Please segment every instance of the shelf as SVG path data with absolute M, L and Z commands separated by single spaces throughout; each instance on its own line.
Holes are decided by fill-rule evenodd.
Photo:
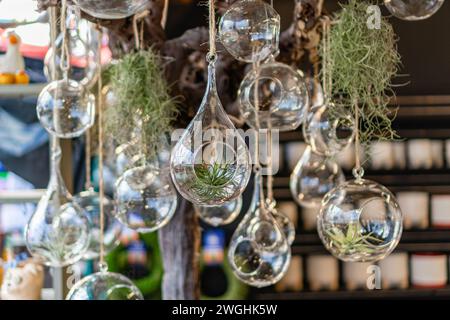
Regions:
M 46 190 L 44 189 L 38 189 L 34 190 L 29 190 L 7 191 L 1 191 L 0 194 L 0 203 L 18 204 L 19 203 L 35 203 L 39 201 L 40 199 L 44 194 Z
M 45 83 L 36 83 L 38 84 L 20 85 L 0 85 L 0 98 L 18 98 L 32 96 L 38 96 L 42 90 L 47 84 Z
M 283 292 L 259 293 L 255 293 L 254 298 L 260 300 L 316 300 L 321 299 L 325 300 L 332 299 L 399 299 L 414 298 L 418 299 L 425 298 L 450 298 L 450 287 L 445 288 L 435 289 L 422 289 L 412 288 L 408 289 L 376 290 L 370 290 L 347 291 L 343 290 L 337 291 L 323 291 L 313 292 L 309 291 L 291 292 Z
M 404 231 L 400 242 L 395 251 L 418 252 L 450 252 L 450 230 L 439 230 L 424 230 Z M 297 235 L 292 247 L 292 253 L 297 255 L 312 254 L 324 254 L 328 253 L 324 247 L 319 237 L 316 233 L 306 233 Z

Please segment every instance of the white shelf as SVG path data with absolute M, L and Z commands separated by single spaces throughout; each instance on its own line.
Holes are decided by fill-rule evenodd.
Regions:
M 39 84 L 19 85 L 0 85 L 0 98 L 18 98 L 32 96 L 38 96 L 42 90 L 47 84 L 45 83 L 37 83 Z
M 12 204 L 25 203 L 35 203 L 39 201 L 40 199 L 44 194 L 46 190 L 44 189 L 36 189 L 34 190 L 28 190 L 6 191 L 1 191 L 0 194 L 0 203 L 8 203 Z

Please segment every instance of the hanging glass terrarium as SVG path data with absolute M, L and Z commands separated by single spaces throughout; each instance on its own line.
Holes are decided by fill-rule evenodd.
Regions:
M 41 199 L 34 214 L 31 217 L 25 228 L 26 245 L 33 258 L 48 266 L 55 267 L 62 267 L 75 263 L 85 255 L 90 243 L 89 222 L 85 212 L 79 205 L 72 200 L 72 197 L 67 190 L 61 175 L 60 170 L 61 149 L 59 147 L 59 142 L 53 141 L 54 146 L 52 154 L 51 173 L 50 181 L 45 194 Z
M 308 146 L 291 175 L 290 180 L 290 190 L 295 201 L 300 205 L 304 207 L 320 207 L 323 198 L 325 194 L 345 181 L 345 178 L 341 168 L 333 159 L 318 155 L 313 152 L 310 146 Z
M 227 50 L 235 59 L 250 63 L 264 60 L 278 51 L 280 30 L 280 16 L 270 5 L 261 0 L 239 0 L 232 4 L 222 17 L 219 23 L 219 39 Z
M 145 9 L 148 3 L 148 0 L 74 0 L 75 4 L 83 11 L 96 18 L 101 19 L 120 19 L 128 17 L 133 15 Z
M 69 72 L 69 79 L 75 80 L 87 88 L 91 88 L 95 83 L 97 79 L 97 55 L 101 54 L 98 50 L 98 39 L 97 32 L 91 23 L 85 20 L 80 19 L 73 10 L 69 10 L 67 20 L 67 34 L 66 34 L 70 60 L 70 64 L 72 67 Z M 53 46 L 49 48 L 44 60 L 44 72 L 47 79 L 52 79 L 53 75 L 58 79 L 64 78 L 64 71 L 59 67 L 61 62 L 61 56 L 63 52 L 64 39 L 64 34 L 60 34 L 56 40 L 54 47 L 55 47 L 56 57 L 54 55 Z
M 291 220 L 290 220 L 288 216 L 281 212 L 276 208 L 276 203 L 275 201 L 271 201 L 268 199 L 266 199 L 267 207 L 270 212 L 278 225 L 283 232 L 286 239 L 289 245 L 292 245 L 295 239 L 296 234 L 295 227 Z
M 362 262 L 373 262 L 384 258 L 394 250 L 400 240 L 402 232 L 402 214 L 398 203 L 394 195 L 385 187 L 375 182 L 358 177 L 354 180 L 348 181 L 340 185 L 331 191 L 324 197 L 317 223 L 318 233 L 324 245 L 334 256 L 343 261 Z
M 172 178 L 176 187 L 182 196 L 196 205 L 207 206 L 218 206 L 230 201 L 239 197 L 247 185 L 251 172 L 249 151 L 244 141 L 225 112 L 220 102 L 216 87 L 215 72 L 215 58 L 210 58 L 208 70 L 208 82 L 205 95 L 197 113 L 172 151 L 170 165 Z
M 385 0 L 385 4 L 388 10 L 396 17 L 403 20 L 414 21 L 427 19 L 436 13 L 444 3 L 444 0 Z
M 215 227 L 232 223 L 239 215 L 243 204 L 242 196 L 239 197 L 231 201 L 227 202 L 222 205 L 218 206 L 195 206 L 196 211 L 201 220 Z
M 135 286 L 131 280 L 124 276 L 118 273 L 108 272 L 106 266 L 98 272 L 90 275 L 80 280 L 72 287 L 65 300 L 144 300 L 143 296 L 139 289 Z
M 62 80 L 54 81 L 49 84 L 43 89 L 38 98 L 36 110 L 39 119 L 43 127 L 50 133 L 60 138 L 73 138 L 81 136 L 85 131 L 93 125 L 95 116 L 95 97 L 86 90 L 87 89 L 78 82 L 66 78 Z
M 305 140 L 310 146 L 312 151 L 317 154 L 327 156 L 332 156 L 343 150 L 353 142 L 355 135 L 355 122 L 350 112 L 345 107 L 337 107 L 328 102 L 327 104 L 313 108 L 309 111 L 303 127 L 303 133 Z
M 239 93 L 240 109 L 242 115 L 250 127 L 256 128 L 256 109 L 258 109 L 259 123 L 259 129 L 270 129 L 282 131 L 286 131 L 295 130 L 302 123 L 305 118 L 309 103 L 309 99 L 308 90 L 302 73 L 293 69 L 289 66 L 278 62 L 272 61 L 262 65 L 258 68 L 255 68 L 246 75 L 240 86 Z M 258 104 L 258 108 L 254 107 Z
M 290 247 L 283 231 L 269 211 L 262 197 L 262 180 L 261 175 L 258 171 L 255 176 L 255 182 L 252 202 L 247 213 L 233 234 L 229 247 L 228 256 L 232 269 L 236 277 L 245 283 L 257 287 L 264 287 L 274 284 L 282 278 L 287 270 L 290 262 L 291 254 Z
M 89 222 L 90 230 L 90 244 L 83 258 L 86 259 L 95 259 L 99 257 L 100 249 L 100 235 L 101 231 L 100 226 L 100 198 L 98 193 L 91 188 L 74 196 L 74 202 L 85 211 Z M 121 231 L 121 226 L 113 217 L 114 206 L 112 201 L 108 197 L 104 196 L 103 205 L 105 214 L 104 217 L 104 230 L 103 241 L 105 252 L 108 253 L 118 246 L 120 242 L 119 239 Z
M 152 232 L 161 228 L 167 224 L 175 213 L 177 206 L 177 195 L 170 178 L 169 168 L 160 168 L 150 165 L 144 165 L 125 171 L 116 183 L 116 192 L 115 196 L 116 204 L 115 216 L 121 223 L 130 228 L 142 232 Z

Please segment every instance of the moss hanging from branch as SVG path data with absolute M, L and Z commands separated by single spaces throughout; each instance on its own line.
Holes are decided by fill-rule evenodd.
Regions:
M 339 103 L 352 108 L 353 116 L 359 108 L 360 118 L 360 138 L 363 143 L 373 139 L 388 140 L 396 138 L 396 134 L 392 127 L 392 122 L 396 114 L 393 110 L 388 107 L 389 102 L 394 94 L 390 80 L 397 75 L 401 60 L 397 48 L 397 39 L 392 26 L 385 17 L 381 17 L 380 29 L 369 28 L 367 24 L 369 17 L 366 9 L 372 4 L 365 1 L 351 0 L 346 4 L 341 4 L 341 9 L 335 16 L 335 22 L 332 26 L 330 32 L 329 64 L 332 77 L 332 95 Z M 321 51 L 322 59 L 324 56 L 323 47 Z M 360 107 L 355 109 L 355 103 Z
M 142 152 L 146 159 L 151 159 L 155 155 L 160 144 L 162 136 L 170 132 L 172 123 L 178 114 L 178 105 L 169 93 L 169 88 L 163 73 L 163 60 L 151 50 L 145 51 L 141 50 L 124 56 L 118 63 L 112 65 L 108 71 L 112 91 L 115 97 L 114 105 L 105 115 L 107 132 L 119 145 L 130 143 L 133 137 L 137 144 L 131 150 Z M 137 135 L 138 140 L 133 135 Z

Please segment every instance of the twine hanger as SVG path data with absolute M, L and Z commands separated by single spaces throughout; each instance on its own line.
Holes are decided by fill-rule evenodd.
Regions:
M 145 10 L 133 16 L 133 29 L 135 42 L 135 46 L 136 50 L 143 50 L 144 48 L 144 29 L 145 23 L 144 18 L 148 16 L 150 12 L 149 10 Z M 138 26 L 138 23 L 140 23 L 140 26 Z
M 68 37 L 67 28 L 67 0 L 62 0 L 62 4 L 60 24 L 62 36 L 63 36 L 62 43 L 62 47 L 60 63 L 60 67 L 63 73 L 63 77 L 67 82 L 68 78 L 68 73 L 70 69 L 70 54 Z

